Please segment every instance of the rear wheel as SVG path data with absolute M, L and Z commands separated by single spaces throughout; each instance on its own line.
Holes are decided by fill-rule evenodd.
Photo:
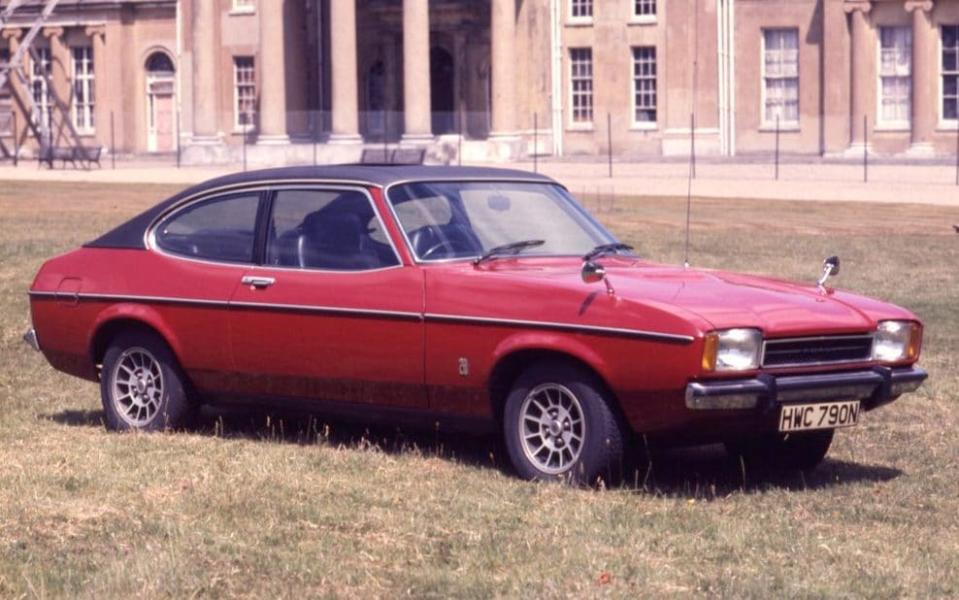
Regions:
M 779 433 L 769 434 L 725 443 L 727 450 L 733 457 L 741 457 L 746 465 L 761 470 L 797 470 L 809 471 L 819 465 L 827 454 L 834 436 L 834 429 L 810 432 L 785 434 Z
M 106 426 L 112 430 L 136 430 L 153 431 L 177 428 L 189 424 L 195 409 L 187 394 L 186 380 L 173 354 L 163 340 L 156 335 L 143 332 L 127 332 L 116 336 L 109 345 L 104 356 L 101 378 L 101 397 L 106 417 Z
M 521 477 L 533 480 L 564 480 L 591 485 L 599 480 L 612 484 L 623 477 L 624 430 L 612 408 L 612 401 L 604 387 L 593 374 L 576 364 L 550 361 L 533 365 L 519 376 L 508 395 L 504 412 L 504 430 L 505 440 L 512 464 Z

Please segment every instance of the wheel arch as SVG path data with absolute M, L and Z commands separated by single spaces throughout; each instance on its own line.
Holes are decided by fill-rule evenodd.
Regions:
M 595 377 L 611 401 L 613 410 L 623 419 L 624 415 L 618 398 L 604 369 L 605 364 L 598 355 L 590 349 L 579 344 L 573 345 L 545 343 L 541 340 L 537 343 L 515 343 L 501 349 L 488 378 L 487 386 L 491 404 L 490 409 L 497 423 L 502 422 L 507 397 L 514 382 L 527 368 L 536 363 L 546 361 L 567 362 L 582 368 Z
M 93 364 L 97 365 L 101 364 L 111 339 L 123 331 L 139 331 L 155 335 L 159 338 L 169 347 L 175 358 L 182 366 L 180 346 L 178 339 L 164 323 L 161 317 L 153 310 L 148 307 L 138 306 L 119 306 L 115 305 L 104 311 L 98 318 L 93 328 L 93 332 L 90 338 L 88 351 Z

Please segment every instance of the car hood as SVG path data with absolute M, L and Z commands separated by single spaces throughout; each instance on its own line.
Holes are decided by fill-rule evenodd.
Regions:
M 832 290 L 822 294 L 814 284 L 800 284 L 758 276 L 715 270 L 688 268 L 615 258 L 603 259 L 608 281 L 615 292 L 612 296 L 602 293 L 603 284 L 584 284 L 580 277 L 581 261 L 501 260 L 480 268 L 459 266 L 473 272 L 467 279 L 478 284 L 477 278 L 491 282 L 481 274 L 496 275 L 510 280 L 510 285 L 496 285 L 493 289 L 510 290 L 510 298 L 497 312 L 528 312 L 526 305 L 535 306 L 539 314 L 545 313 L 575 316 L 576 320 L 611 326 L 627 326 L 638 319 L 652 324 L 680 319 L 702 331 L 735 327 L 759 327 L 768 335 L 798 335 L 810 333 L 848 333 L 874 330 L 878 319 L 915 319 L 912 314 L 898 307 L 858 295 Z M 539 302 L 517 303 L 513 294 L 520 289 L 526 298 L 537 298 Z M 503 315 L 521 318 L 535 317 L 537 313 Z M 457 284 L 472 287 L 464 280 Z

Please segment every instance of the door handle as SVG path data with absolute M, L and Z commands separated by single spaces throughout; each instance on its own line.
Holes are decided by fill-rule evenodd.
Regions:
M 264 289 L 270 287 L 275 283 L 275 279 L 271 277 L 251 276 L 244 276 L 241 280 L 242 285 L 248 285 L 256 289 Z

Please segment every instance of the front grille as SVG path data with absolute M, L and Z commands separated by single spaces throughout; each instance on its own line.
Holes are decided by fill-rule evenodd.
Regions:
M 873 339 L 872 335 L 851 335 L 849 336 L 832 336 L 767 340 L 764 344 L 762 366 L 767 367 L 804 366 L 868 361 L 871 359 Z

